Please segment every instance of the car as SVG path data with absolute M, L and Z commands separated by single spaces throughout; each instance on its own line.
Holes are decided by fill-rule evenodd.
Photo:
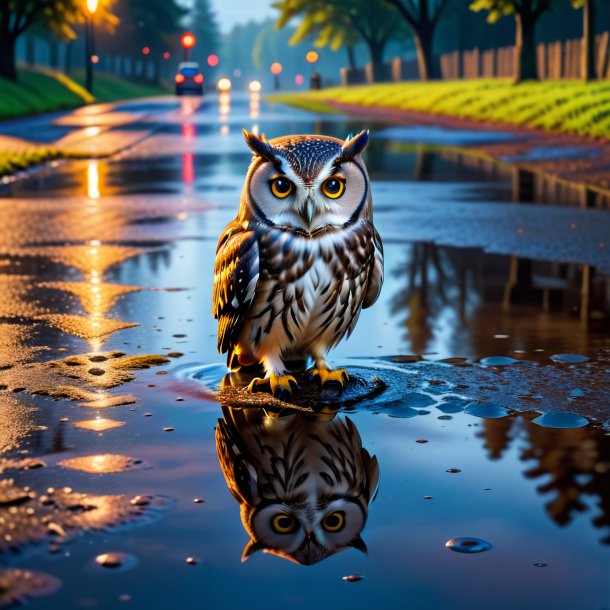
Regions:
M 183 62 L 178 65 L 178 70 L 175 76 L 175 91 L 177 96 L 186 94 L 195 95 L 203 95 L 203 87 L 204 77 L 200 70 L 198 62 Z

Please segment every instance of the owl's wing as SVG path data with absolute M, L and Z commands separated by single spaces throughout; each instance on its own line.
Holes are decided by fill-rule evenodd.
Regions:
M 374 254 L 371 261 L 369 271 L 367 287 L 363 302 L 363 308 L 367 308 L 373 305 L 379 296 L 383 282 L 384 276 L 384 269 L 383 246 L 379 235 L 376 229 L 372 226 L 373 234 Z
M 237 340 L 242 329 L 244 320 L 254 298 L 259 275 L 259 258 L 258 245 L 254 231 L 244 229 L 242 224 L 236 220 L 228 225 L 218 244 L 214 272 L 213 295 L 213 315 L 218 321 L 218 350 L 222 353 L 226 353 Z

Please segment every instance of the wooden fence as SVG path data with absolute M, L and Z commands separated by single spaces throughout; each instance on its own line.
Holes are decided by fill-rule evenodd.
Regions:
M 510 78 L 514 75 L 515 63 L 515 46 L 482 51 L 477 48 L 445 54 L 440 57 L 442 79 Z M 581 62 L 582 38 L 538 44 L 537 50 L 538 77 L 542 80 L 581 79 Z M 596 76 L 601 79 L 610 78 L 609 44 L 610 34 L 606 32 L 596 37 Z
M 435 59 L 440 65 L 440 76 L 446 80 L 492 78 L 513 78 L 515 71 L 515 46 L 508 46 L 495 49 L 481 50 L 477 48 L 443 54 Z M 538 77 L 542 80 L 581 79 L 581 60 L 582 38 L 538 44 L 537 51 Z M 377 82 L 418 80 L 419 76 L 417 61 L 413 59 L 394 58 L 385 67 Z M 610 79 L 610 32 L 605 32 L 596 37 L 596 71 L 598 79 Z M 341 83 L 345 85 L 360 84 L 373 82 L 370 63 L 365 68 L 341 69 Z

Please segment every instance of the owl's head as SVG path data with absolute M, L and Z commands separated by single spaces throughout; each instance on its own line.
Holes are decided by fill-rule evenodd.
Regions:
M 371 214 L 371 200 L 368 174 L 361 155 L 368 143 L 369 135 L 368 129 L 343 141 L 335 138 L 315 135 L 292 135 L 270 140 L 243 130 L 246 141 L 255 155 L 251 163 L 242 196 L 242 213 L 267 225 L 310 233 L 318 229 L 343 226 Z
M 247 413 L 225 408 L 225 418 L 219 421 L 216 436 L 219 458 L 229 489 L 239 504 L 242 522 L 250 538 L 243 552 L 242 561 L 261 550 L 300 564 L 311 565 L 345 549 L 352 548 L 367 552 L 361 533 L 367 519 L 369 504 L 376 492 L 379 476 L 378 462 L 362 447 L 359 434 L 353 422 L 347 418 L 314 418 L 298 413 L 280 417 L 270 417 L 261 410 Z

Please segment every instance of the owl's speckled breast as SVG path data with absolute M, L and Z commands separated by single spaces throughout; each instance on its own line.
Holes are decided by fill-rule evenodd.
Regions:
M 297 356 L 308 353 L 322 353 L 337 343 L 355 322 L 360 311 L 374 249 L 372 241 L 373 230 L 369 222 L 362 221 L 346 229 L 329 231 L 314 239 L 278 229 L 267 229 L 259 235 L 260 264 L 259 277 L 254 301 L 244 328 L 245 336 L 256 349 L 263 351 L 269 342 L 289 346 L 284 354 Z

